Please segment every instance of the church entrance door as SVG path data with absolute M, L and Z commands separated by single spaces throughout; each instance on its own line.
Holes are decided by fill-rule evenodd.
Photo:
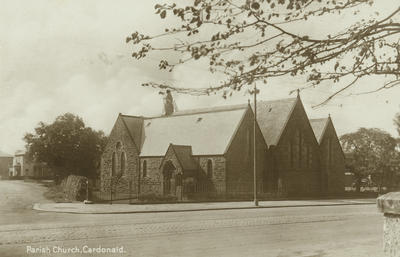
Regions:
M 176 169 L 172 162 L 171 161 L 167 161 L 164 166 L 163 169 L 163 193 L 164 195 L 168 195 L 172 193 L 171 190 L 172 188 L 171 181 L 173 177 L 173 174 Z

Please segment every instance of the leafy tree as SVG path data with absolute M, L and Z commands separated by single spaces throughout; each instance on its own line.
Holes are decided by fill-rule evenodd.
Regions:
M 360 78 L 371 75 L 386 76 L 390 81 L 374 90 L 375 91 L 400 85 L 400 48 L 398 39 L 400 31 L 400 7 L 394 3 L 392 13 L 383 18 L 378 19 L 379 13 L 375 12 L 374 16 L 366 20 L 362 19 L 338 32 L 317 36 L 299 33 L 296 28 L 319 24 L 318 17 L 330 15 L 332 20 L 341 19 L 343 14 L 350 13 L 357 15 L 362 7 L 373 5 L 374 0 L 347 0 L 343 1 L 321 0 L 193 0 L 186 7 L 175 4 L 155 4 L 156 13 L 163 19 L 170 17 L 176 18 L 178 25 L 166 28 L 164 33 L 156 35 L 146 35 L 136 31 L 126 38 L 126 43 L 134 43 L 135 49 L 131 56 L 137 59 L 145 58 L 149 53 L 157 51 L 170 52 L 180 56 L 178 60 L 160 60 L 159 68 L 171 71 L 178 65 L 183 65 L 191 61 L 206 59 L 211 73 L 221 73 L 224 78 L 221 82 L 208 88 L 177 88 L 173 86 L 156 82 L 149 82 L 142 85 L 163 89 L 168 88 L 177 92 L 198 95 L 206 95 L 222 90 L 224 97 L 256 81 L 265 81 L 269 78 L 289 75 L 304 77 L 308 82 L 305 87 L 314 87 L 322 82 L 344 80 L 346 85 L 326 99 L 322 104 L 329 100 L 337 94 L 356 84 Z
M 101 154 L 105 146 L 106 137 L 102 131 L 96 131 L 91 128 L 86 126 L 81 118 L 70 113 L 65 114 L 57 117 L 52 124 L 46 124 L 41 121 L 35 129 L 35 133 L 28 133 L 23 137 L 26 143 L 27 153 L 30 158 L 38 161 L 45 162 L 62 178 L 70 174 L 80 175 L 90 177 L 95 177 L 100 160 Z
M 373 128 L 369 129 L 361 128 L 357 131 L 343 135 L 340 139 L 345 153 L 346 153 L 347 165 L 356 175 L 357 191 L 359 191 L 361 179 L 371 175 L 374 182 L 378 184 L 380 193 L 383 185 L 394 186 L 389 182 L 393 181 L 396 172 L 399 164 L 399 160 L 398 141 L 388 133 L 379 129 Z

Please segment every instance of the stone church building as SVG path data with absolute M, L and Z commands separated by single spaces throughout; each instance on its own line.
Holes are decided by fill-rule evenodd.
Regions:
M 250 198 L 253 192 L 254 160 L 254 131 L 257 153 L 256 159 L 257 189 L 260 196 L 268 194 L 290 196 L 332 194 L 344 192 L 344 156 L 331 119 L 309 120 L 305 111 L 300 97 L 270 101 L 257 102 L 257 122 L 254 130 L 254 111 L 250 104 L 198 109 L 174 112 L 172 96 L 168 92 L 165 102 L 165 115 L 157 117 L 150 117 L 119 115 L 110 134 L 108 143 L 102 156 L 101 171 L 101 190 L 105 192 L 110 191 L 144 195 L 151 194 L 175 197 L 179 200 L 205 197 L 228 198 Z

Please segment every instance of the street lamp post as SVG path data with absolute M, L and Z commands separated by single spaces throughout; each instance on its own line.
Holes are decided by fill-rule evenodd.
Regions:
M 86 182 L 86 200 L 89 201 L 89 180 L 87 177 Z
M 90 200 L 89 199 L 89 180 L 90 179 L 86 178 L 86 199 L 84 200 L 84 204 L 91 204 L 94 202 Z
M 258 206 L 257 191 L 257 152 L 256 137 L 257 117 L 257 98 L 256 100 L 257 90 L 256 83 L 254 83 L 254 115 L 253 134 L 253 145 L 254 149 L 253 153 L 254 157 L 253 169 L 254 185 L 253 184 L 254 192 L 254 202 L 255 206 Z

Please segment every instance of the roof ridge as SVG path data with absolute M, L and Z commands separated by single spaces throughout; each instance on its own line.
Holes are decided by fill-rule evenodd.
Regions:
M 189 109 L 176 112 L 171 115 L 167 116 L 166 115 L 149 117 L 142 117 L 147 120 L 149 119 L 166 118 L 194 115 L 200 114 L 211 113 L 221 112 L 234 111 L 244 109 L 246 109 L 248 106 L 247 102 L 246 104 L 229 105 L 225 106 L 207 107 L 203 108 Z
M 267 103 L 272 102 L 278 102 L 291 100 L 295 100 L 298 98 L 296 97 L 290 97 L 288 98 L 283 98 L 271 100 L 260 100 L 257 102 L 269 102 Z
M 175 147 L 193 147 L 190 145 L 183 145 L 175 144 L 171 143 L 172 146 Z
M 130 115 L 119 113 L 120 115 L 121 116 L 133 118 L 144 118 L 144 119 L 147 117 L 141 116 Z

